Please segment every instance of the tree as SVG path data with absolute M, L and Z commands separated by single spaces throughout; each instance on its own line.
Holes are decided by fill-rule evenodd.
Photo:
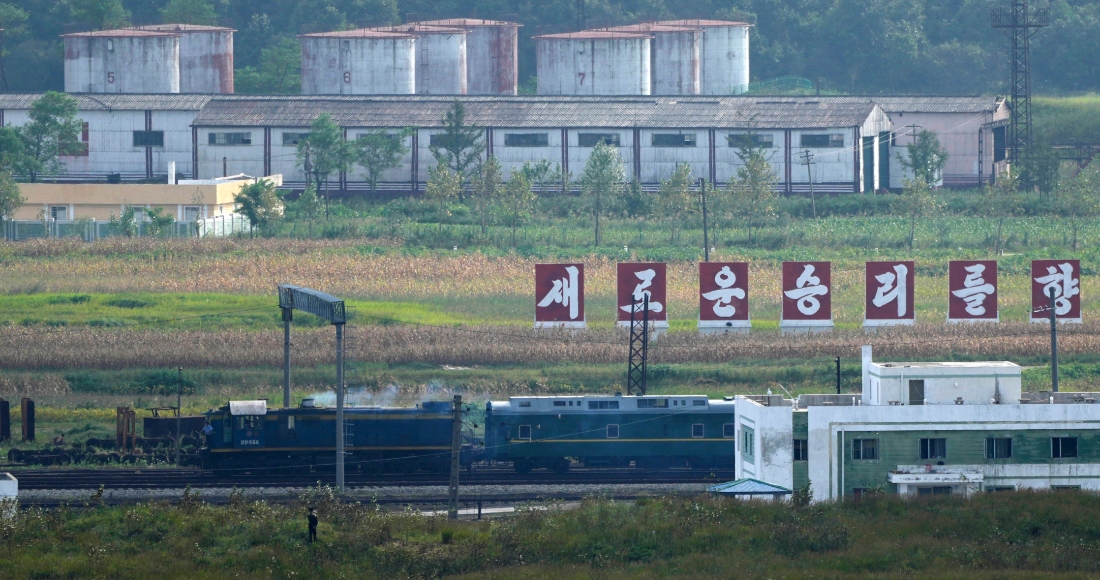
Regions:
M 308 223 L 308 235 L 312 238 L 312 228 L 314 220 L 320 212 L 322 208 L 322 203 L 320 199 L 316 194 L 316 190 L 313 184 L 309 184 L 303 192 L 294 202 L 288 204 L 287 212 L 292 212 L 296 219 L 306 219 Z
M 530 217 L 536 196 L 531 189 L 531 185 L 523 171 L 513 171 L 505 188 L 502 201 L 506 212 L 507 222 L 512 228 L 512 245 L 516 248 L 516 231 L 518 226 Z
M 13 178 L 10 171 L 0 171 L 0 220 L 6 219 L 10 220 L 14 218 L 16 211 L 23 206 L 26 200 L 22 196 L 18 185 Z
M 921 180 L 930 187 L 942 180 L 942 171 L 948 159 L 948 152 L 939 142 L 937 135 L 934 131 L 924 130 L 919 133 L 907 147 L 907 156 L 898 155 L 898 159 L 902 166 L 912 172 L 915 179 Z
M 145 211 L 148 221 L 145 229 L 149 235 L 155 237 L 159 237 L 163 234 L 167 234 L 168 230 L 176 220 L 170 215 L 166 215 L 162 206 Z
M 445 204 L 458 198 L 462 185 L 462 180 L 460 176 L 452 171 L 446 165 L 436 164 L 429 169 L 428 181 L 426 185 L 425 196 L 428 200 L 439 203 L 439 222 L 441 231 L 444 218 L 448 215 L 445 209 Z
M 371 194 L 375 192 L 379 180 L 385 171 L 398 166 L 402 158 L 409 150 L 404 144 L 404 140 L 412 135 L 415 130 L 408 128 L 396 133 L 390 133 L 383 129 L 372 130 L 365 134 L 360 134 L 354 145 L 355 147 L 354 158 L 356 163 L 364 167 L 367 172 L 368 180 Z
M 983 191 L 983 204 L 986 215 L 997 223 L 994 238 L 994 253 L 999 255 L 1002 245 L 1004 224 L 1007 219 L 1018 215 L 1022 212 L 1023 202 L 1022 197 L 1019 193 L 1019 180 L 1017 174 L 1010 168 L 997 176 L 994 184 L 986 185 Z
M 22 166 L 16 169 L 34 183 L 41 173 L 62 173 L 64 168 L 58 156 L 79 153 L 85 145 L 80 140 L 83 123 L 75 117 L 78 111 L 76 99 L 67 94 L 49 91 L 33 103 L 29 115 L 29 121 L 19 129 L 23 144 Z
M 559 180 L 549 160 L 543 159 L 536 162 L 525 161 L 522 167 L 521 172 L 527 183 L 532 186 L 537 186 L 539 195 L 546 193 L 546 184 Z
M 691 192 L 692 178 L 690 165 L 686 163 L 680 163 L 670 177 L 661 181 L 658 197 L 659 209 L 662 219 L 668 223 L 670 234 L 670 245 L 676 245 L 683 220 L 695 207 L 696 196 Z
M 434 135 L 429 148 L 437 164 L 445 165 L 460 176 L 464 181 L 470 169 L 480 162 L 482 154 L 486 148 L 482 130 L 475 126 L 466 126 L 465 108 L 461 101 L 456 100 L 451 110 L 446 113 L 442 122 L 444 132 Z M 464 201 L 461 191 L 459 195 L 460 201 Z
M 1052 146 L 1046 143 L 1037 142 L 1023 152 L 1022 158 L 1018 164 L 1018 177 L 1020 190 L 1027 192 L 1037 190 L 1041 196 L 1047 196 L 1054 192 L 1058 189 L 1061 162 L 1056 155 Z
M 324 186 L 325 208 L 326 220 L 329 216 L 329 197 L 328 184 L 331 176 L 347 170 L 354 155 L 354 146 L 345 140 L 341 129 L 328 113 L 323 113 L 312 123 L 310 133 L 299 140 L 296 153 L 299 164 L 319 192 Z
M 1071 180 L 1062 186 L 1057 205 L 1060 215 L 1068 221 L 1072 232 L 1072 248 L 1075 253 L 1078 245 L 1078 232 L 1081 222 L 1086 222 L 1095 218 L 1100 212 L 1100 170 L 1095 165 L 1090 164 Z
M 138 235 L 139 231 L 136 216 L 135 206 L 127 205 L 123 209 L 120 215 L 117 217 L 112 213 L 108 222 L 110 230 L 116 235 L 123 235 L 128 238 L 132 238 Z
M 298 94 L 301 88 L 301 49 L 299 41 L 289 37 L 281 37 L 271 46 L 261 49 L 259 68 L 249 66 L 236 70 L 234 85 L 235 91 L 244 94 Z
M 582 171 L 580 178 L 583 196 L 587 199 L 589 208 L 594 218 L 594 242 L 597 247 L 601 244 L 600 216 L 604 213 L 606 203 L 622 194 L 623 187 L 626 179 L 622 159 L 617 147 L 600 142 L 593 149 Z
M 750 243 L 755 243 L 754 229 L 761 218 L 775 215 L 775 202 L 777 197 L 776 186 L 777 179 L 770 165 L 765 148 L 752 140 L 743 140 L 736 153 L 742 164 L 737 171 L 737 179 L 727 183 L 725 195 L 727 203 L 734 217 L 742 217 L 748 227 L 748 239 Z
M 24 142 L 19 128 L 8 126 L 0 126 L 0 171 L 19 173 L 24 167 L 26 163 Z
M 160 11 L 161 22 L 173 24 L 177 23 L 218 26 L 218 16 L 212 3 L 207 0 L 170 0 Z
M 260 179 L 241 188 L 233 200 L 238 205 L 238 211 L 250 221 L 250 237 L 254 228 L 258 228 L 262 231 L 274 221 L 283 216 L 283 204 L 276 191 L 275 184 L 265 179 Z
M 128 26 L 131 14 L 123 6 L 121 0 L 69 0 L 71 15 L 74 20 L 88 24 L 97 29 L 110 29 Z
M 910 253 L 913 249 L 915 236 L 915 225 L 917 220 L 934 214 L 938 207 L 937 201 L 928 184 L 922 176 L 912 179 L 903 179 L 903 191 L 900 201 L 900 207 L 909 222 L 908 246 Z
M 484 163 L 480 165 L 475 176 L 473 191 L 475 210 L 479 215 L 482 235 L 486 237 L 491 210 L 494 203 L 498 201 L 501 196 L 503 178 L 501 166 L 495 157 L 490 155 Z

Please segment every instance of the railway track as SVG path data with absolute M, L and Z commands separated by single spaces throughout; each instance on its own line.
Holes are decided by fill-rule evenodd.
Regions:
M 193 469 L 121 469 L 23 469 L 10 472 L 18 479 L 20 490 L 95 489 L 102 485 L 107 489 L 161 489 L 184 488 L 189 485 L 197 488 L 304 487 L 334 483 L 334 476 L 329 472 L 287 475 L 246 473 L 228 477 L 217 477 L 212 472 Z M 541 472 L 518 474 L 510 469 L 486 468 L 468 473 L 463 471 L 460 478 L 462 486 L 483 485 L 536 485 L 545 486 L 568 485 L 676 484 L 691 483 L 715 483 L 734 479 L 733 471 L 675 469 L 651 471 L 631 469 L 576 469 L 564 474 Z M 409 474 L 346 474 L 345 483 L 347 487 L 415 487 L 448 485 L 448 475 L 435 473 L 413 473 Z

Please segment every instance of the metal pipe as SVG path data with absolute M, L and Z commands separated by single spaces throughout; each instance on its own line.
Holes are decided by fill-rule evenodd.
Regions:
M 282 308 L 282 316 L 284 324 L 284 348 L 283 381 L 284 385 L 283 408 L 289 408 L 291 399 L 291 383 L 290 374 L 291 356 L 290 352 L 291 342 L 290 338 L 291 334 L 292 308 Z
M 339 322 L 336 326 L 336 361 L 337 373 L 336 396 L 336 457 L 335 472 L 337 489 L 342 493 L 344 489 L 344 470 L 345 439 L 344 420 L 344 339 L 343 334 L 344 324 Z
M 699 181 L 702 205 L 702 209 L 704 244 L 704 262 L 709 262 L 709 256 L 710 250 L 708 234 L 707 208 L 706 197 L 706 180 L 700 177 Z
M 1059 392 L 1058 360 L 1057 333 L 1057 316 L 1055 304 L 1055 287 L 1049 288 L 1049 304 L 1051 327 L 1051 368 L 1052 392 Z
M 841 372 L 840 357 L 835 357 L 836 371 L 836 394 L 841 394 Z
M 458 519 L 458 497 L 460 462 L 462 409 L 461 411 L 462 395 L 454 395 L 452 413 L 452 433 L 449 492 L 448 505 L 448 518 L 454 520 Z

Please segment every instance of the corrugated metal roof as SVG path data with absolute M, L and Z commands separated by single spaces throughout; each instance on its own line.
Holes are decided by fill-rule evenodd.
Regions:
M 209 94 L 88 94 L 72 93 L 78 104 L 78 109 L 82 111 L 141 110 L 169 111 L 174 110 L 192 110 L 197 111 L 203 108 L 213 96 Z M 0 109 L 18 110 L 30 108 L 34 101 L 41 97 L 43 93 L 0 93 Z M 235 97 L 223 95 L 223 97 L 233 98 Z
M 844 102 L 857 101 L 878 103 L 888 113 L 968 113 L 993 112 L 1004 102 L 1004 98 L 995 96 L 889 96 L 863 95 L 861 96 L 833 96 L 820 98 Z
M 792 490 L 774 484 L 751 478 L 744 478 L 738 480 L 708 487 L 707 490 L 711 492 L 732 495 L 741 495 L 768 494 L 772 495 L 783 494 L 791 494 Z
M 533 128 L 563 127 L 734 128 L 774 129 L 851 127 L 863 124 L 877 106 L 867 101 L 836 102 L 813 98 L 785 99 L 750 97 L 689 97 L 463 96 L 458 99 L 465 104 L 467 123 L 479 126 Z M 338 124 L 345 127 L 394 127 L 403 126 L 438 127 L 457 98 L 452 96 L 398 95 L 394 96 L 325 96 L 213 98 L 195 119 L 194 125 L 211 127 L 256 126 L 306 127 L 322 113 L 329 113 Z

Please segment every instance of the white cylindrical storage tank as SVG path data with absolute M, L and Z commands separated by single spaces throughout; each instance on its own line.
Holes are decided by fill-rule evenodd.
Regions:
M 467 47 L 466 40 L 468 31 L 459 28 L 431 26 L 414 23 L 395 26 L 374 29 L 412 34 L 417 36 L 415 81 L 417 94 L 438 94 L 443 95 L 467 93 Z
M 614 31 L 647 33 L 652 36 L 651 51 L 651 95 L 700 95 L 700 53 L 702 42 L 702 29 L 682 26 L 669 26 L 653 23 L 641 23 L 633 25 L 614 27 L 607 29 Z
M 415 53 L 417 38 L 411 34 L 364 29 L 299 35 L 302 51 L 302 94 L 328 95 L 416 94 Z
M 651 55 L 651 36 L 644 33 L 621 32 L 593 30 L 571 33 L 536 36 L 537 93 L 541 95 L 649 95 L 651 91 L 650 63 Z
M 68 34 L 64 36 L 64 52 L 65 92 L 108 93 L 180 93 L 179 57 L 180 37 L 177 33 L 128 29 Z
M 716 20 L 677 20 L 659 22 L 660 25 L 697 27 L 703 29 L 703 38 L 701 50 L 701 93 L 707 95 L 729 95 L 744 92 L 749 82 L 749 31 L 752 25 L 748 23 Z
M 180 33 L 180 93 L 229 94 L 234 93 L 234 62 L 233 41 L 234 29 L 222 27 L 185 24 L 162 24 L 139 27 L 140 29 Z
M 519 24 L 510 22 L 462 18 L 417 22 L 416 25 L 458 28 L 468 31 L 466 39 L 467 94 L 496 95 L 516 95 L 518 88 L 518 32 Z

